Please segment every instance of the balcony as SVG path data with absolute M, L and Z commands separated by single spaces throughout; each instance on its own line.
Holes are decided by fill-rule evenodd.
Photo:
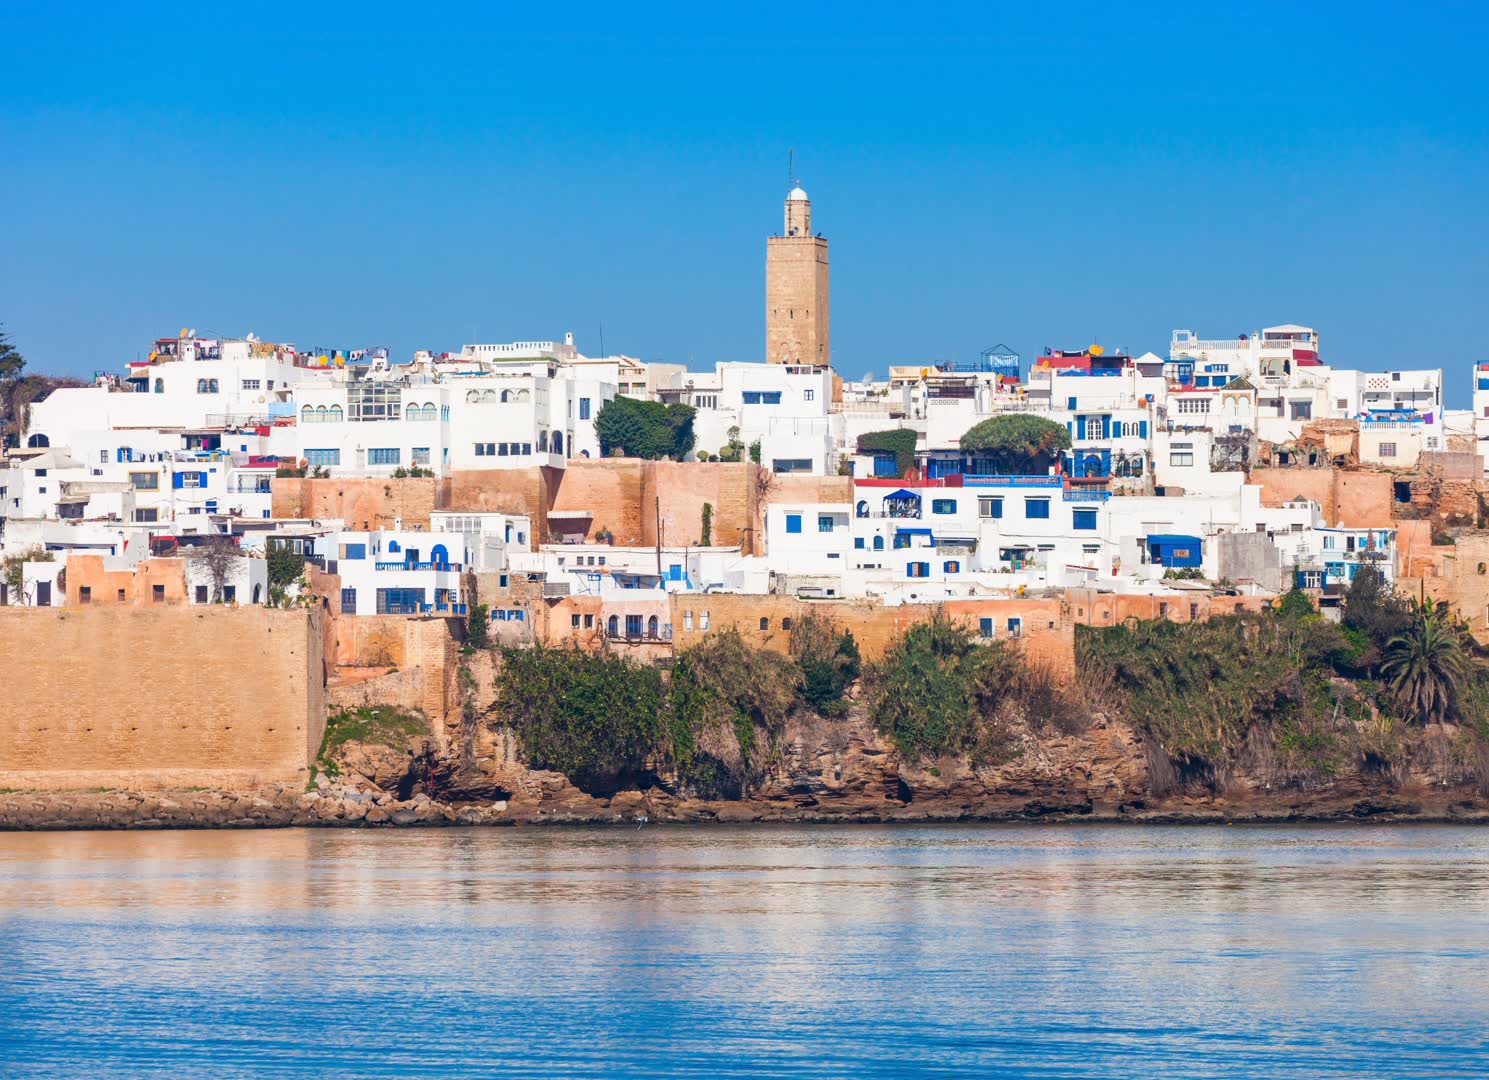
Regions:
M 989 487 L 1062 487 L 1062 480 L 1059 476 L 967 474 L 963 478 L 964 486 Z
M 385 562 L 379 561 L 374 564 L 376 571 L 426 571 L 459 572 L 463 569 L 463 564 L 457 563 L 411 562 Z
M 1111 491 L 1103 488 L 1092 487 L 1088 488 L 1077 487 L 1063 489 L 1062 500 L 1066 502 L 1103 502 L 1109 500 L 1112 496 Z
M 419 614 L 440 614 L 464 616 L 468 615 L 468 605 L 464 603 L 447 603 L 423 604 L 419 605 Z

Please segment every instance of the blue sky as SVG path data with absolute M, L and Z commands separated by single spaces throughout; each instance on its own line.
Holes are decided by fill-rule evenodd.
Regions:
M 576 334 L 582 349 L 618 351 L 672 361 L 763 360 L 764 237 L 779 226 L 789 146 L 831 247 L 833 364 L 850 378 L 897 363 L 970 356 L 1001 341 L 1024 353 L 1093 343 L 1163 352 L 1175 325 L 1218 337 L 1294 320 L 1319 328 L 1327 362 L 1368 368 L 1445 366 L 1452 405 L 1468 405 L 1469 363 L 1489 359 L 1484 313 L 1489 274 L 1489 16 L 1473 5 L 1164 5 L 774 6 L 722 11 L 705 6 L 431 5 L 281 6 L 22 4 L 0 1 L 7 70 L 0 96 L 0 318 L 36 368 L 82 372 L 114 368 L 177 328 L 348 347 L 386 343 L 399 358 L 416 348 Z

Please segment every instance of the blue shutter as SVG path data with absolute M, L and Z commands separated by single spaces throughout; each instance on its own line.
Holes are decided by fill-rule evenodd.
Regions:
M 1077 407 L 1077 398 L 1073 396 L 1067 398 L 1067 408 L 1073 412 Z
M 1111 438 L 1111 419 L 1109 415 L 1102 415 L 1102 438 L 1107 439 Z
M 1146 439 L 1148 436 L 1148 420 L 1141 420 L 1139 423 L 1139 433 L 1140 437 Z
M 182 489 L 184 485 L 184 475 L 178 472 L 173 474 L 172 485 L 173 489 Z

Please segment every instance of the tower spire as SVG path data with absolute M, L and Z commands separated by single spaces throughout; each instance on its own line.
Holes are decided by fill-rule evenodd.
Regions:
M 794 170 L 794 147 L 788 149 L 788 191 L 794 188 L 796 185 Z

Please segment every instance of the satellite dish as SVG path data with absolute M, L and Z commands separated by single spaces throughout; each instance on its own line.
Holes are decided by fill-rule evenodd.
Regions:
M 860 382 L 867 383 L 871 383 L 874 378 L 874 373 L 871 371 L 864 373 Z

